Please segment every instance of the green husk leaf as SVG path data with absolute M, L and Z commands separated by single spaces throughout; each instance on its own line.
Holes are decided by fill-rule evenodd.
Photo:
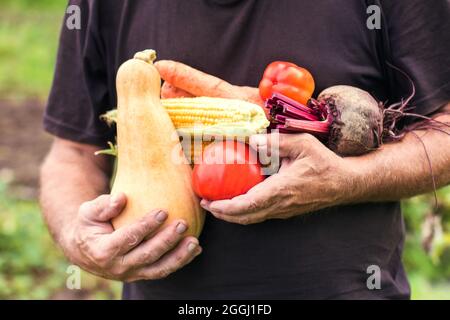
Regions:
M 106 155 L 117 156 L 118 154 L 118 152 L 117 145 L 112 143 L 113 142 L 108 142 L 109 148 L 107 149 L 102 150 L 95 152 L 95 155 Z

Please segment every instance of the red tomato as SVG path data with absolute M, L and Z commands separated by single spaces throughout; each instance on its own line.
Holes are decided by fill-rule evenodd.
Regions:
M 254 186 L 265 179 L 261 172 L 261 167 L 257 160 L 256 152 L 246 144 L 234 141 L 224 141 L 210 144 L 204 150 L 202 163 L 194 165 L 193 174 L 193 186 L 194 190 L 199 197 L 209 200 L 215 200 L 230 199 L 234 197 L 245 193 Z

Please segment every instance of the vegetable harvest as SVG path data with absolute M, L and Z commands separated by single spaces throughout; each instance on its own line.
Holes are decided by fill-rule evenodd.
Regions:
M 179 89 L 194 95 L 205 90 L 198 85 L 203 83 L 208 90 L 216 88 L 227 98 L 195 97 L 160 99 L 161 81 L 158 71 L 152 64 L 155 54 L 153 50 L 146 50 L 122 65 L 117 76 L 118 109 L 108 112 L 103 118 L 110 122 L 117 122 L 117 136 L 118 148 L 111 144 L 111 150 L 100 152 L 118 155 L 118 168 L 112 192 L 124 191 L 130 198 L 123 214 L 113 221 L 116 228 L 155 208 L 169 209 L 168 223 L 175 218 L 184 218 L 190 226 L 190 234 L 199 235 L 203 222 L 203 213 L 195 194 L 208 200 L 228 199 L 247 192 L 251 188 L 264 180 L 255 152 L 248 145 L 234 141 L 238 137 L 247 141 L 250 135 L 264 132 L 266 128 L 277 129 L 282 133 L 309 133 L 317 137 L 340 156 L 357 156 L 378 148 L 382 143 L 401 139 L 406 132 L 396 127 L 397 122 L 405 116 L 429 118 L 406 112 L 407 106 L 414 94 L 404 101 L 387 106 L 378 102 L 366 91 L 350 86 L 338 85 L 323 90 L 316 99 L 312 98 L 315 85 L 312 75 L 306 70 L 292 63 L 277 61 L 267 67 L 259 86 L 259 96 L 264 100 L 266 111 L 261 106 L 247 101 L 256 101 L 261 98 L 242 100 L 234 95 L 233 85 L 177 62 L 160 61 L 159 68 L 169 68 L 174 79 L 168 77 L 168 81 L 184 79 L 194 74 L 201 79 L 198 83 L 187 82 Z M 238 162 L 210 162 L 210 157 L 219 152 L 229 155 Z M 183 143 L 184 156 L 176 132 L 184 139 L 190 138 L 189 148 Z M 200 139 L 204 152 L 197 154 L 194 145 Z M 185 156 L 195 163 L 193 174 L 186 160 Z M 211 137 L 233 141 L 211 143 Z M 246 86 L 244 90 L 256 90 Z M 268 120 L 264 113 L 269 110 Z
M 114 227 L 118 228 L 135 220 L 154 209 L 163 209 L 168 210 L 168 218 L 164 225 L 181 218 L 187 222 L 189 229 L 185 234 L 199 236 L 204 220 L 204 213 L 199 204 L 199 200 L 193 191 L 191 178 L 192 174 L 191 167 L 183 161 L 184 157 L 178 140 L 173 138 L 175 129 L 169 116 L 160 103 L 160 92 L 161 80 L 158 72 L 152 63 L 155 58 L 155 51 L 147 50 L 136 54 L 134 58 L 123 63 L 119 69 L 116 82 L 118 99 L 117 120 L 118 161 L 116 175 L 111 193 L 124 192 L 127 196 L 127 203 L 123 212 L 113 222 Z M 180 152 L 174 153 L 174 149 Z
M 415 93 L 415 89 L 411 79 L 402 71 L 395 66 L 389 65 L 404 75 L 412 83 L 412 94 L 406 99 L 387 106 L 373 98 L 368 92 L 352 86 L 340 85 L 330 87 L 322 91 L 316 99 L 311 98 L 305 103 L 298 102 L 280 93 L 276 92 L 265 102 L 270 114 L 272 129 L 277 129 L 282 133 L 309 133 L 317 137 L 336 153 L 342 156 L 357 156 L 376 149 L 386 142 L 400 140 L 412 128 L 397 128 L 398 121 L 408 116 L 428 120 L 413 127 L 417 129 L 431 128 L 442 131 L 439 127 L 449 125 L 418 114 L 406 111 L 412 108 L 408 105 Z

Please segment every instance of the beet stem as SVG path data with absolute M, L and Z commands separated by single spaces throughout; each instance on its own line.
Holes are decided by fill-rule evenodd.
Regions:
M 285 133 L 310 133 L 319 136 L 323 138 L 328 136 L 333 119 L 331 114 L 329 113 L 327 104 L 311 99 L 306 106 L 291 99 L 281 94 L 275 93 L 271 98 L 266 101 L 266 106 L 270 111 L 272 118 L 272 123 L 275 124 L 275 128 Z
M 314 133 L 329 134 L 330 124 L 328 120 L 322 121 L 312 121 L 302 120 L 290 119 L 286 119 L 284 127 L 288 129 L 292 129 L 296 130 L 309 132 Z

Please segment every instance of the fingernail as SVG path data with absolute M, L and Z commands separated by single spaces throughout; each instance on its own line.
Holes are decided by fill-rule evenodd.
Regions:
M 194 242 L 190 242 L 187 247 L 188 252 L 193 252 L 196 248 L 198 245 Z
M 163 211 L 160 211 L 156 214 L 155 219 L 160 223 L 164 222 L 167 218 L 168 217 L 167 213 Z
M 184 233 L 187 229 L 187 226 L 183 223 L 180 222 L 176 227 L 176 232 L 180 234 Z
M 206 200 L 202 199 L 200 203 L 201 207 L 206 210 L 209 210 L 209 204 L 210 202 Z

